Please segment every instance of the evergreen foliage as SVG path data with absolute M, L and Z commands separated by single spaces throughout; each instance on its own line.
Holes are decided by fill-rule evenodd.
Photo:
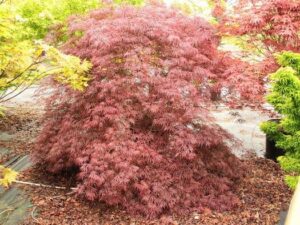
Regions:
M 285 150 L 285 155 L 278 158 L 282 168 L 293 175 L 286 178 L 286 180 L 291 187 L 295 187 L 300 173 L 300 54 L 291 52 L 284 52 L 281 54 L 277 55 L 278 64 L 282 66 L 273 74 L 271 74 L 271 82 L 272 86 L 270 92 L 267 97 L 268 102 L 272 104 L 277 112 L 283 116 L 282 120 L 278 123 L 270 121 L 268 122 L 264 122 L 261 126 L 262 130 L 271 138 L 276 141 L 276 146 Z

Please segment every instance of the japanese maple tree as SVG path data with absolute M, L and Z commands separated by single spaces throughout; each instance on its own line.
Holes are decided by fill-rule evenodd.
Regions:
M 86 17 L 75 17 L 70 21 L 69 30 L 70 39 L 64 47 L 66 53 L 92 61 L 91 79 L 86 90 L 80 93 L 63 86 L 59 86 L 56 93 L 49 99 L 44 126 L 38 138 L 34 156 L 37 161 L 44 164 L 50 172 L 57 173 L 72 168 L 77 168 L 78 194 L 92 201 L 102 201 L 110 205 L 120 205 L 130 213 L 153 217 L 165 213 L 183 213 L 207 209 L 228 210 L 238 205 L 238 197 L 234 194 L 237 180 L 242 176 L 243 166 L 224 144 L 224 139 L 230 136 L 214 124 L 208 109 L 213 97 L 218 96 L 224 89 L 240 97 L 252 97 L 263 90 L 254 77 L 243 76 L 242 71 L 236 71 L 233 59 L 218 51 L 219 40 L 212 26 L 202 19 L 184 16 L 175 10 L 157 4 L 140 8 L 126 7 L 95 10 Z
M 261 73 L 265 75 L 276 70 L 279 66 L 273 56 L 273 53 L 283 51 L 283 50 L 287 51 L 300 52 L 300 37 L 299 33 L 300 25 L 300 1 L 296 0 L 241 0 L 234 6 L 233 10 L 224 10 L 224 4 L 221 4 L 220 0 L 213 0 L 216 2 L 215 15 L 219 20 L 219 29 L 222 35 L 234 36 L 244 41 L 248 46 L 251 52 L 255 52 L 264 57 L 263 63 L 258 64 L 261 68 Z
M 266 50 L 272 53 L 277 51 L 288 50 L 296 52 L 300 52 L 300 38 L 299 34 L 300 26 L 300 1 L 296 0 L 243 0 L 236 6 L 234 11 L 222 17 L 222 24 L 229 34 L 238 35 L 247 35 L 250 37 L 249 42 L 256 42 L 261 41 Z
M 240 0 L 238 4 L 234 7 L 233 11 L 228 10 L 224 10 L 218 14 L 219 22 L 219 27 L 222 34 L 242 38 L 247 41 L 250 47 L 259 51 L 259 54 L 263 56 L 263 60 L 255 65 L 259 74 L 269 78 L 270 82 L 270 89 L 266 99 L 273 106 L 275 111 L 283 117 L 279 123 L 269 121 L 262 123 L 262 130 L 267 134 L 269 138 L 275 141 L 277 146 L 285 150 L 285 155 L 278 158 L 281 165 L 287 172 L 291 172 L 291 176 L 287 176 L 286 181 L 294 189 L 299 178 L 299 167 L 300 163 L 299 158 L 299 119 L 298 115 L 299 95 L 299 65 L 300 37 L 299 33 L 300 27 L 300 0 Z

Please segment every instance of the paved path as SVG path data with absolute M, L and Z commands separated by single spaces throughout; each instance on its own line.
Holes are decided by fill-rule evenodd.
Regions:
M 265 145 L 265 134 L 261 131 L 259 127 L 261 122 L 268 120 L 269 118 L 268 116 L 257 111 L 252 110 L 247 108 L 240 110 L 223 109 L 214 110 L 213 115 L 220 126 L 231 134 L 239 141 L 240 141 L 240 145 L 231 143 L 229 143 L 234 154 L 240 157 L 247 153 L 252 153 L 260 157 L 264 156 L 266 146 Z
M 6 188 L 0 187 L 0 225 L 15 225 L 19 224 L 31 214 L 31 210 L 32 205 L 28 196 L 20 189 L 16 187 L 12 186 L 13 187 Z M 9 167 L 18 172 L 20 172 L 30 167 L 31 163 L 28 156 L 18 156 L 13 158 L 4 164 L 5 167 Z M 9 152 L 9 149 L 5 149 L 5 153 L 4 152 L 2 148 L 0 148 L 0 153 L 4 154 Z M 9 141 L 8 137 L 5 135 L 7 141 Z M 12 137 L 13 139 L 13 134 Z
M 253 153 L 259 157 L 263 157 L 265 150 L 265 135 L 260 131 L 259 126 L 260 123 L 268 119 L 269 117 L 257 111 L 254 111 L 248 108 L 240 110 L 231 110 L 227 108 L 221 107 L 218 109 L 213 111 L 213 115 L 215 118 L 218 124 L 234 136 L 238 140 L 240 141 L 240 145 L 234 145 L 229 143 L 233 152 L 239 157 L 243 155 L 248 152 Z M 10 107 L 23 106 L 21 107 L 44 108 L 40 101 L 36 94 L 38 91 L 38 87 L 36 86 L 29 89 L 17 97 L 10 101 L 6 102 L 6 106 Z

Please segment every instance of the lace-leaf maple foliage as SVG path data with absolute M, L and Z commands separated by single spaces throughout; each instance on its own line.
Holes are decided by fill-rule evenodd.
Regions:
M 234 13 L 228 13 L 224 15 L 219 15 L 222 21 L 221 22 L 223 26 L 230 34 L 239 35 L 249 35 L 249 42 L 256 42 L 261 41 L 266 50 L 272 52 L 287 50 L 298 52 L 300 51 L 300 38 L 299 34 L 300 24 L 300 2 L 297 0 L 241 0 L 235 7 Z
M 214 0 L 215 4 L 215 15 L 218 19 L 219 23 L 218 27 L 223 36 L 231 36 L 235 37 L 247 47 L 246 51 L 251 52 L 249 53 L 262 56 L 263 61 L 256 64 L 257 72 L 265 76 L 276 71 L 279 67 L 273 54 L 277 52 L 286 51 L 300 52 L 300 37 L 299 33 L 300 25 L 300 1 L 296 0 L 240 0 L 234 5 L 232 10 L 226 10 L 225 5 L 221 4 L 221 0 Z
M 240 204 L 234 192 L 238 180 L 241 176 L 243 165 L 229 150 L 224 144 L 224 139 L 230 136 L 215 125 L 209 115 L 207 108 L 213 96 L 221 91 L 224 83 L 228 89 L 238 85 L 229 86 L 228 81 L 238 77 L 229 66 L 234 61 L 217 51 L 219 40 L 213 29 L 205 20 L 187 17 L 175 10 L 156 5 L 139 8 L 130 7 L 108 8 L 92 11 L 88 17 L 74 17 L 70 25 L 70 38 L 65 47 L 66 52 L 91 61 L 93 65 L 89 85 L 83 94 L 61 86 L 55 95 L 49 99 L 44 126 L 38 138 L 34 157 L 45 165 L 49 171 L 55 173 L 72 168 L 77 168 L 78 194 L 89 200 L 102 201 L 109 205 L 120 205 L 130 213 L 154 217 L 164 213 L 183 213 L 211 208 L 217 210 L 229 210 Z M 247 97 L 251 91 L 243 87 Z

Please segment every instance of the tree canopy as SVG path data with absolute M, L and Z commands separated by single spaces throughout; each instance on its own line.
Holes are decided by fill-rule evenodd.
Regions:
M 182 214 L 186 212 L 201 211 L 207 208 L 218 210 L 232 209 L 238 205 L 238 200 L 234 192 L 235 180 L 241 178 L 242 164 L 229 150 L 224 144 L 227 134 L 219 128 L 213 125 L 207 109 L 215 96 L 220 94 L 224 85 L 230 89 L 239 86 L 232 68 L 231 58 L 218 51 L 219 40 L 213 27 L 206 21 L 198 17 L 194 18 L 183 15 L 180 11 L 157 5 L 151 5 L 140 8 L 127 7 L 102 9 L 91 12 L 88 17 L 73 18 L 69 28 L 70 38 L 64 47 L 66 52 L 91 61 L 93 65 L 89 85 L 83 93 L 61 88 L 49 99 L 44 126 L 38 138 L 34 154 L 37 161 L 45 165 L 50 172 L 55 173 L 76 168 L 77 173 L 78 194 L 91 201 L 103 201 L 109 205 L 120 205 L 130 213 L 153 217 L 158 216 L 162 213 L 171 212 Z M 247 92 L 247 88 L 237 90 Z

